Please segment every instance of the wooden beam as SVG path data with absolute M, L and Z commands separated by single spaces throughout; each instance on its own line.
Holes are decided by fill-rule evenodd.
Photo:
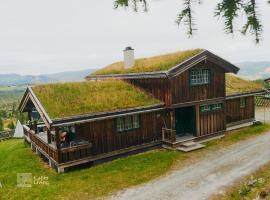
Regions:
M 49 129 L 47 127 L 47 139 L 49 144 L 51 144 L 51 133 Z

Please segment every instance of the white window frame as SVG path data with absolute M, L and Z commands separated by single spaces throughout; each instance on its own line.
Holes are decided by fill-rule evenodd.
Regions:
M 210 82 L 210 70 L 208 69 L 200 69 L 196 70 L 190 70 L 190 85 L 192 86 L 196 85 L 200 85 L 209 84 Z

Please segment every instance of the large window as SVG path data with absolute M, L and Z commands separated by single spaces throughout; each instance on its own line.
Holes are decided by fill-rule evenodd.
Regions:
M 240 98 L 240 108 L 245 108 L 246 106 L 246 98 Z
M 118 132 L 122 132 L 136 129 L 140 128 L 140 124 L 139 115 L 130 115 L 128 116 L 122 117 L 118 117 L 116 120 L 116 131 Z
M 190 84 L 191 86 L 195 85 L 199 85 L 208 84 L 210 83 L 210 70 L 208 69 L 201 69 L 199 70 L 191 70 L 190 73 Z

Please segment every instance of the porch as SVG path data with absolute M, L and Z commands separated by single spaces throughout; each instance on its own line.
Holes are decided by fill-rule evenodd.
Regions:
M 64 168 L 60 166 L 64 165 L 68 167 L 73 166 L 78 164 L 77 161 L 81 161 L 90 158 L 92 155 L 91 150 L 92 144 L 89 142 L 82 139 L 72 141 L 63 145 L 60 144 L 59 139 L 54 142 L 47 136 L 49 136 L 48 132 L 40 131 L 41 132 L 32 130 L 29 126 L 24 125 L 24 134 L 25 138 L 31 145 L 32 150 L 41 155 L 48 161 L 50 166 L 54 168 L 59 172 L 63 172 Z M 60 135 L 57 132 L 56 135 Z

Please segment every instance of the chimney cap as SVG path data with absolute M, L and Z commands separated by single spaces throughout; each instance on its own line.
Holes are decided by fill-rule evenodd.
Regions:
M 129 46 L 125 48 L 124 51 L 133 50 L 135 50 L 130 46 Z

